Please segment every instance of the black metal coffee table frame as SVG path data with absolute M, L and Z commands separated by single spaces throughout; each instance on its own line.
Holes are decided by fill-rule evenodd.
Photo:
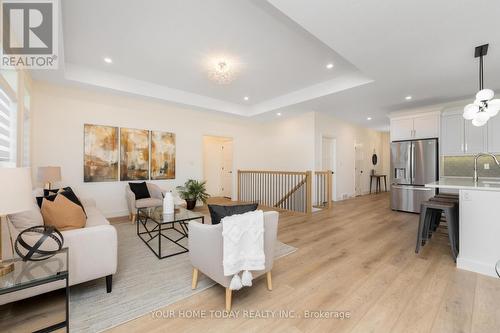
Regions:
M 147 213 L 147 209 L 139 208 L 137 211 L 136 223 L 137 227 L 137 234 L 141 239 L 157 257 L 159 259 L 163 259 L 185 253 L 190 250 L 180 243 L 181 239 L 188 238 L 188 229 L 187 222 L 192 220 L 201 219 L 201 221 L 204 225 L 204 215 L 182 218 L 176 220 L 163 222 L 158 221 Z M 182 249 L 183 250 L 166 255 L 162 255 L 162 238 L 164 238 Z M 181 236 L 174 240 L 163 232 L 168 230 L 173 230 Z M 156 251 L 150 242 L 158 237 L 158 248 Z M 148 229 L 148 222 L 154 223 L 154 227 Z M 176 227 L 176 223 L 180 226 L 180 230 Z M 140 231 L 141 224 L 144 230 L 145 231 Z M 147 239 L 145 238 L 145 234 L 150 237 Z

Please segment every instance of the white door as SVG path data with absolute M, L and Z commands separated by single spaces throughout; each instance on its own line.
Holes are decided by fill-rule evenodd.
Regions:
M 500 153 L 500 114 L 488 120 L 488 128 L 487 130 L 488 134 L 487 151 L 493 153 Z
M 471 155 L 486 151 L 486 146 L 487 126 L 477 127 L 473 125 L 471 121 L 465 121 L 465 154 Z
M 463 155 L 464 151 L 464 120 L 462 114 L 450 114 L 442 117 L 441 122 L 441 154 L 451 156 Z
M 204 166 L 204 179 L 206 183 L 207 192 L 212 196 L 217 197 L 223 196 L 227 197 L 231 197 L 232 191 L 233 146 L 232 139 L 212 136 L 204 136 L 203 140 Z
M 363 145 L 361 144 L 356 144 L 355 147 L 355 195 L 358 196 L 362 195 L 363 180 L 366 178 L 364 172 L 364 165 L 365 159 Z
M 417 116 L 413 118 L 413 130 L 414 128 L 413 137 L 415 139 L 435 138 L 439 137 L 439 115 L 433 115 Z
M 391 141 L 406 140 L 413 138 L 413 118 L 403 118 L 401 119 L 392 119 L 390 127 Z
M 336 171 L 335 173 L 336 165 L 336 139 L 329 137 L 322 137 L 322 162 L 321 167 L 323 171 L 328 170 L 332 170 L 333 173 L 332 178 L 332 195 L 334 201 L 336 197 Z
M 222 148 L 222 168 L 221 173 L 222 171 L 221 177 L 222 181 L 221 192 L 223 197 L 232 198 L 233 170 L 233 142 L 228 140 L 223 143 Z

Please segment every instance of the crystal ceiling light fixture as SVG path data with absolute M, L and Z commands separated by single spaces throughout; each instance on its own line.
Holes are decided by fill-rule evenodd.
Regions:
M 208 73 L 209 79 L 219 84 L 229 84 L 234 80 L 236 72 L 233 64 L 231 64 L 228 60 L 224 59 L 219 59 L 214 61 L 210 64 Z
M 494 91 L 490 89 L 484 89 L 483 57 L 487 54 L 489 44 L 484 44 L 475 48 L 475 58 L 479 58 L 479 91 L 476 95 L 476 98 L 474 102 L 465 106 L 463 116 L 467 120 L 472 120 L 472 124 L 477 127 L 484 126 L 490 118 L 496 116 L 500 110 L 500 99 L 493 99 L 494 95 Z

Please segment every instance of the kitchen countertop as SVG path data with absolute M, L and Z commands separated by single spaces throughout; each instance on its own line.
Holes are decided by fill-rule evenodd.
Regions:
M 425 187 L 433 188 L 452 189 L 456 189 L 458 190 L 463 189 L 472 190 L 495 191 L 500 191 L 500 180 L 480 179 L 478 183 L 475 183 L 472 178 L 460 178 L 449 177 L 445 178 L 442 178 L 438 181 L 427 184 L 425 184 Z

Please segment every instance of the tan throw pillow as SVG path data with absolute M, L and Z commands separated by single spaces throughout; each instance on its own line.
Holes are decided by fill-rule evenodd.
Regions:
M 44 198 L 41 207 L 41 212 L 45 225 L 54 227 L 61 231 L 75 229 L 84 227 L 86 223 L 86 217 L 84 212 L 81 207 L 62 195 L 57 195 L 57 197 L 52 201 L 45 199 Z

